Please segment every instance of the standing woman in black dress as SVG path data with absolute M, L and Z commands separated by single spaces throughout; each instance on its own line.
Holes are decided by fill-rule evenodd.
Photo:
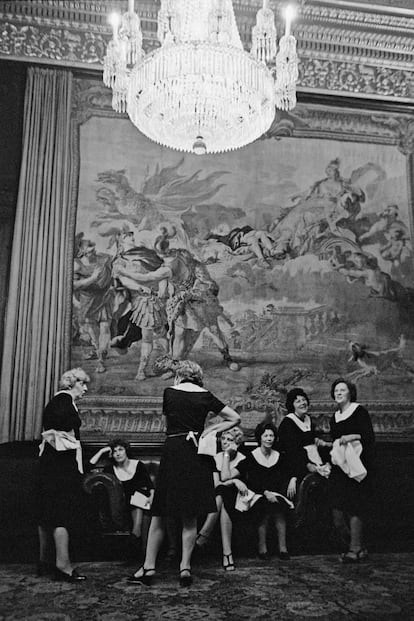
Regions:
M 369 506 L 372 489 L 372 474 L 375 437 L 370 417 L 367 410 L 356 402 L 357 394 L 355 385 L 347 380 L 340 378 L 333 382 L 331 389 L 331 396 L 339 407 L 330 420 L 331 435 L 335 445 L 335 440 L 339 441 L 340 447 L 359 440 L 362 446 L 362 451 L 359 457 L 368 474 L 361 482 L 351 478 L 337 465 L 333 465 L 330 477 L 331 489 L 331 499 L 334 523 L 337 529 L 343 528 L 344 524 L 349 528 L 350 540 L 348 552 L 342 555 L 342 563 L 356 563 L 366 557 L 367 552 L 363 545 L 363 520 Z
M 156 560 L 163 541 L 165 530 L 165 518 L 176 518 L 182 522 L 182 553 L 180 565 L 180 586 L 188 586 L 192 583 L 191 570 L 191 558 L 197 534 L 197 518 L 216 511 L 215 493 L 211 458 L 197 454 L 197 443 L 200 436 L 213 432 L 221 432 L 231 428 L 239 423 L 240 417 L 236 411 L 225 405 L 211 393 L 203 387 L 203 372 L 199 365 L 190 361 L 182 361 L 177 369 L 174 386 L 165 389 L 163 399 L 163 413 L 166 418 L 167 436 L 162 453 L 154 497 L 151 510 L 152 514 L 144 564 L 128 580 L 134 583 L 151 584 L 155 571 Z M 216 423 L 204 429 L 205 421 L 210 412 L 221 416 L 224 420 Z
M 74 522 L 76 509 L 79 505 L 79 497 L 81 490 L 81 474 L 82 470 L 79 428 L 81 423 L 76 402 L 87 392 L 88 375 L 80 368 L 74 368 L 64 373 L 59 381 L 60 391 L 56 393 L 46 406 L 43 415 L 43 440 L 40 450 L 39 513 L 38 528 L 40 547 L 40 556 L 37 573 L 42 576 L 52 572 L 57 580 L 69 582 L 82 582 L 86 576 L 79 575 L 72 565 L 69 554 L 69 532 Z M 50 565 L 48 556 L 50 540 L 53 535 L 56 555 L 55 565 Z

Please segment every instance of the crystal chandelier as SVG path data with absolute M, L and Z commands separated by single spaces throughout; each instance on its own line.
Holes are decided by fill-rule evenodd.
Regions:
M 295 38 L 290 33 L 291 13 L 286 10 L 286 29 L 277 46 L 277 37 L 274 15 L 266 0 L 257 14 L 257 22 L 252 31 L 251 53 L 244 51 L 237 27 L 231 0 L 162 0 L 158 16 L 158 36 L 161 46 L 147 55 L 143 53 L 140 20 L 134 9 L 134 0 L 128 0 L 128 10 L 121 18 L 113 19 L 113 38 L 109 43 L 104 61 L 103 81 L 113 91 L 112 106 L 118 112 L 127 112 L 133 124 L 151 140 L 171 148 L 199 154 L 224 152 L 245 146 L 261 136 L 270 126 L 274 118 L 275 106 L 284 110 L 291 110 L 296 105 L 296 83 L 298 74 Z

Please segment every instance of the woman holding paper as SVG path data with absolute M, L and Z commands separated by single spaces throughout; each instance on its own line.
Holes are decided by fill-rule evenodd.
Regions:
M 123 487 L 128 511 L 130 511 L 132 524 L 131 534 L 134 539 L 134 549 L 140 550 L 143 533 L 144 516 L 148 514 L 151 506 L 153 494 L 153 484 L 145 466 L 141 461 L 130 458 L 129 452 L 130 448 L 129 443 L 121 438 L 116 438 L 107 446 L 102 448 L 90 459 L 90 463 L 94 465 L 105 455 L 109 456 L 112 463 L 104 467 L 104 471 L 114 475 L 119 480 Z M 146 527 L 148 529 L 148 519 Z
M 288 464 L 284 456 L 273 448 L 277 435 L 277 430 L 272 423 L 265 422 L 258 425 L 255 431 L 255 436 L 259 446 L 250 453 L 245 460 L 240 463 L 237 468 L 243 481 L 246 483 L 248 490 L 262 495 L 263 499 L 259 500 L 256 506 L 261 512 L 258 530 L 258 555 L 260 559 L 267 561 L 270 557 L 267 546 L 267 536 L 269 521 L 273 519 L 277 533 L 279 548 L 279 559 L 284 560 L 289 560 L 286 541 L 286 516 L 287 510 L 293 508 L 293 504 L 287 497 L 287 490 L 291 482 L 291 475 Z
M 366 557 L 367 552 L 363 545 L 363 519 L 367 509 L 372 491 L 371 482 L 374 453 L 375 438 L 371 420 L 367 410 L 356 402 L 357 394 L 355 385 L 347 380 L 340 378 L 333 382 L 331 389 L 331 396 L 339 407 L 330 420 L 331 437 L 334 442 L 331 454 L 334 463 L 334 455 L 342 447 L 352 446 L 367 473 L 362 480 L 348 476 L 339 465 L 333 465 L 330 478 L 331 486 L 331 501 L 335 526 L 339 530 L 349 529 L 350 542 L 349 549 L 341 558 L 343 563 L 356 563 Z
M 188 586 L 192 583 L 191 568 L 191 558 L 197 534 L 197 518 L 215 511 L 216 506 L 211 458 L 201 455 L 197 451 L 198 439 L 214 432 L 218 433 L 230 428 L 239 423 L 240 417 L 236 411 L 225 405 L 210 392 L 203 387 L 203 372 L 199 365 L 190 361 L 181 361 L 177 369 L 174 386 L 165 389 L 163 400 L 163 413 L 166 419 L 166 438 L 161 459 L 151 511 L 152 515 L 144 564 L 128 580 L 133 583 L 151 584 L 155 571 L 156 560 L 165 534 L 165 518 L 178 518 L 182 525 L 182 552 L 180 566 L 180 586 Z M 204 429 L 206 418 L 210 411 L 224 419 Z
M 88 375 L 80 368 L 75 368 L 63 373 L 60 382 L 60 389 L 49 402 L 45 408 L 43 416 L 43 441 L 40 448 L 39 481 L 39 509 L 38 528 L 40 548 L 40 559 L 38 565 L 38 576 L 53 574 L 56 580 L 75 583 L 85 580 L 85 576 L 80 575 L 73 567 L 69 555 L 69 532 L 75 520 L 75 513 L 79 506 L 79 497 L 81 493 L 81 478 L 82 468 L 79 430 L 81 423 L 76 402 L 87 392 Z M 55 547 L 55 563 L 49 563 L 50 540 L 53 536 Z

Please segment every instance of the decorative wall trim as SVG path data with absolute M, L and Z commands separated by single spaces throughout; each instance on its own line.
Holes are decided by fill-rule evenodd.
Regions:
M 120 435 L 132 442 L 143 444 L 159 443 L 164 436 L 165 426 L 161 411 L 161 399 L 125 398 L 113 399 L 110 404 L 106 398 L 100 405 L 95 398 L 89 402 L 85 397 L 80 406 L 82 421 L 82 438 L 84 442 L 102 443 Z M 395 403 L 370 402 L 369 409 L 375 431 L 379 440 L 396 439 L 410 441 L 414 440 L 413 404 L 405 402 Z M 241 423 L 247 439 L 253 439 L 255 426 L 266 416 L 271 416 L 276 424 L 279 424 L 285 413 L 282 403 L 278 400 L 262 398 L 254 398 L 243 401 L 238 400 L 231 404 L 239 411 L 242 419 Z M 329 432 L 329 420 L 333 412 L 333 402 L 322 402 L 312 405 L 312 417 L 318 429 Z
M 300 58 L 299 91 L 304 90 L 370 97 L 414 102 L 414 11 L 353 3 L 310 0 L 298 6 L 299 14 L 295 26 Z M 24 0 L 5 1 L 0 0 L 0 57 L 27 62 L 42 63 L 102 71 L 102 58 L 111 33 L 105 17 L 116 5 L 123 11 L 126 7 L 126 1 L 103 0 L 99 2 L 95 0 L 30 1 Z M 145 49 L 149 51 L 157 47 L 156 26 L 158 4 L 147 0 L 139 2 L 138 8 L 142 22 Z M 246 49 L 250 48 L 251 30 L 259 3 L 252 0 L 235 0 L 234 5 L 241 36 Z M 282 13 L 283 3 L 275 2 L 278 30 L 282 33 L 283 26 Z

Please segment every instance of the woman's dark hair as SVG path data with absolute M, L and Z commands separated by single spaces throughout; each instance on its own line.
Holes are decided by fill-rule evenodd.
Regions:
M 266 430 L 270 430 L 274 433 L 275 441 L 276 443 L 277 437 L 277 430 L 274 424 L 270 422 L 264 422 L 259 424 L 258 424 L 254 432 L 255 438 L 259 445 L 261 444 L 261 438 L 264 433 Z
M 123 447 L 125 449 L 127 457 L 129 458 L 130 456 L 130 446 L 129 442 L 128 442 L 122 438 L 115 438 L 115 439 L 111 441 L 108 445 L 111 449 L 113 452 L 115 448 L 119 446 Z
M 298 387 L 299 388 L 294 388 L 290 390 L 287 394 L 286 399 L 286 408 L 289 414 L 294 412 L 294 402 L 298 396 L 301 396 L 305 398 L 309 406 L 310 401 L 308 396 L 307 394 L 302 388 Z
M 334 398 L 334 392 L 337 385 L 341 383 L 344 383 L 347 387 L 349 391 L 350 395 L 350 401 L 352 402 L 356 402 L 357 396 L 357 390 L 355 384 L 346 379 L 342 378 L 337 378 L 332 384 L 330 393 L 333 400 Z

